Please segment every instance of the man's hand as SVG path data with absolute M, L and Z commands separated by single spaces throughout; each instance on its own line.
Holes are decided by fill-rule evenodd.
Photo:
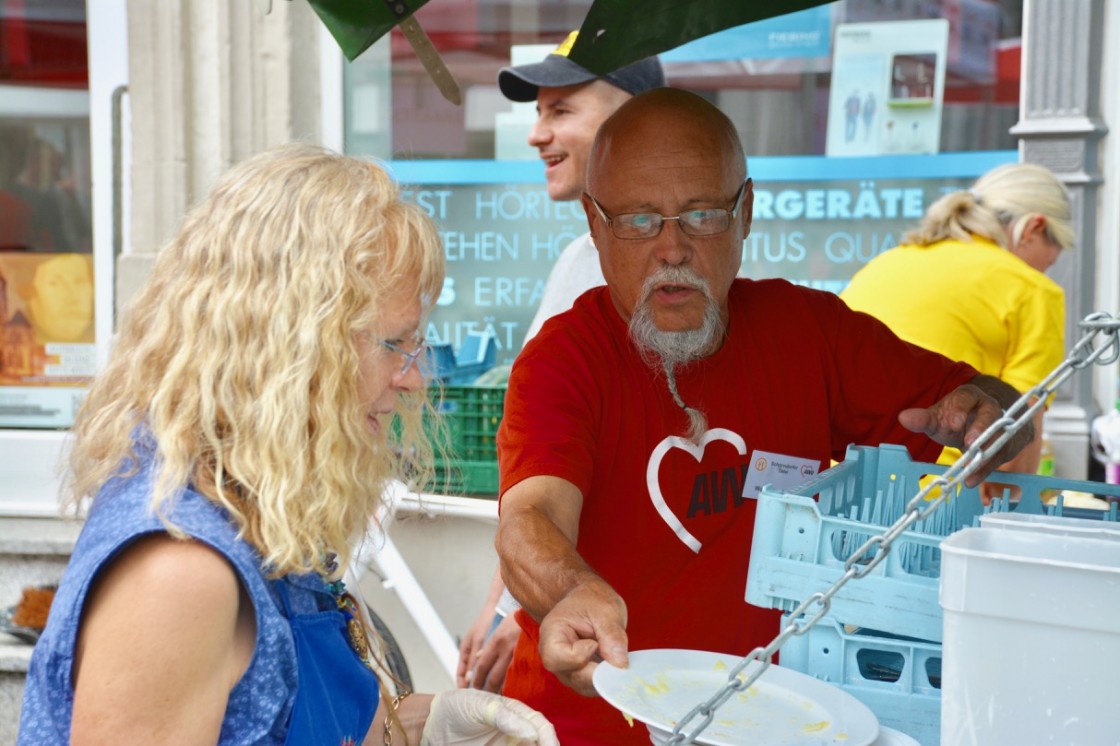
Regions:
M 973 444 L 983 432 L 1004 415 L 1004 408 L 1011 405 L 1019 398 L 1019 394 L 1013 387 L 991 376 L 978 375 L 969 382 L 955 389 L 929 408 L 915 408 L 904 410 L 899 414 L 899 422 L 909 430 L 925 434 L 942 445 L 965 450 Z M 1034 425 L 1028 421 L 1006 444 L 965 481 L 966 486 L 975 487 L 1001 464 L 1012 458 L 1034 439 Z
M 466 674 L 465 686 L 499 693 L 504 683 L 506 673 L 512 658 L 513 652 L 521 633 L 520 628 L 513 614 L 509 614 L 498 625 L 482 645 L 475 650 Z
M 602 581 L 579 586 L 563 598 L 541 621 L 539 647 L 544 667 L 573 689 L 587 696 L 595 696 L 592 674 L 599 662 L 605 660 L 623 669 L 628 665 L 626 625 L 627 613 L 625 603 L 619 595 Z
M 485 641 L 486 635 L 493 623 L 494 613 L 492 604 L 487 604 L 462 639 L 460 645 L 460 655 L 456 673 L 456 687 L 463 688 L 472 686 L 473 672 L 473 662 L 480 652 Z
M 495 571 L 486 599 L 480 613 L 460 642 L 460 655 L 456 673 L 456 686 L 460 688 L 481 688 L 497 693 L 501 688 L 520 630 L 515 621 L 508 616 L 494 628 L 499 605 L 506 587 L 499 571 Z

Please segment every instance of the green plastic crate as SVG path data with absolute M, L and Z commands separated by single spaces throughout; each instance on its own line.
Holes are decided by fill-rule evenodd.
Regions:
M 449 441 L 446 445 L 449 457 L 462 461 L 497 462 L 496 435 L 501 420 L 506 390 L 504 386 L 448 385 L 443 387 L 442 399 L 433 394 L 437 409 L 443 417 L 448 433 Z
M 456 460 L 448 463 L 440 460 L 436 465 L 436 480 L 435 487 L 438 492 L 454 495 L 487 496 L 497 497 L 499 480 L 498 466 L 496 461 L 468 461 Z
M 498 495 L 498 473 L 496 436 L 503 412 L 506 385 L 445 385 L 442 390 L 442 398 L 433 390 L 433 399 L 444 420 L 447 437 L 445 445 L 448 462 L 437 462 L 437 488 L 452 494 L 477 495 Z

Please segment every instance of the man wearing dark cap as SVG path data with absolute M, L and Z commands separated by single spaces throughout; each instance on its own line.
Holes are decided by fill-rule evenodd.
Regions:
M 538 116 L 528 138 L 529 145 L 537 148 L 544 163 L 548 194 L 555 201 L 578 200 L 583 192 L 587 158 L 592 141 L 602 122 L 632 96 L 666 84 L 659 60 L 648 58 L 600 77 L 573 62 L 567 56 L 579 32 L 572 32 L 561 45 L 541 62 L 504 68 L 498 73 L 500 91 L 510 100 L 520 102 L 536 101 Z M 538 311 L 526 334 L 525 341 L 533 337 L 546 319 L 569 308 L 574 300 L 587 289 L 604 284 L 597 253 L 586 232 L 568 245 L 558 258 L 549 276 Z
M 562 43 L 541 62 L 501 68 L 498 80 L 501 91 L 510 100 L 518 102 L 529 102 L 537 99 L 539 87 L 557 88 L 573 86 L 598 80 L 603 81 L 631 95 L 665 85 L 664 73 L 656 57 L 647 58 L 600 77 L 567 57 L 578 36 L 578 31 L 572 31 Z
M 583 192 L 587 159 L 594 137 L 603 121 L 632 96 L 666 84 L 662 68 L 656 57 L 646 59 L 600 77 L 567 58 L 579 32 L 574 31 L 541 62 L 502 68 L 497 79 L 503 95 L 515 102 L 536 101 L 538 115 L 527 142 L 537 148 L 544 163 L 548 194 L 555 201 L 578 200 Z M 479 617 L 462 639 L 456 684 L 500 691 L 520 630 L 511 612 L 517 605 L 505 590 L 497 574 Z M 571 307 L 576 298 L 590 288 L 605 284 L 597 253 L 588 232 L 572 241 L 561 253 L 550 272 L 538 310 L 525 336 L 526 343 L 548 318 Z

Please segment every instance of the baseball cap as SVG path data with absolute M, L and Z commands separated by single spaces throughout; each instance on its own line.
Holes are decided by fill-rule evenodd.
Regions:
M 570 60 L 568 55 L 578 35 L 578 31 L 572 31 L 560 45 L 541 62 L 501 68 L 498 77 L 499 86 L 503 94 L 512 101 L 523 102 L 536 101 L 539 87 L 560 87 L 574 85 L 600 78 L 623 90 L 635 95 L 654 88 L 666 86 L 664 74 L 660 63 L 656 57 L 647 58 L 602 76 L 596 74 Z

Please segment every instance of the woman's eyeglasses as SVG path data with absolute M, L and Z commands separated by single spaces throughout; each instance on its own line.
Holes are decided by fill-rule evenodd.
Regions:
M 389 351 L 401 355 L 404 361 L 399 373 L 403 375 L 407 374 L 419 361 L 428 347 L 427 341 L 418 332 L 407 340 L 388 340 L 376 338 L 368 333 L 362 332 L 368 339 Z

